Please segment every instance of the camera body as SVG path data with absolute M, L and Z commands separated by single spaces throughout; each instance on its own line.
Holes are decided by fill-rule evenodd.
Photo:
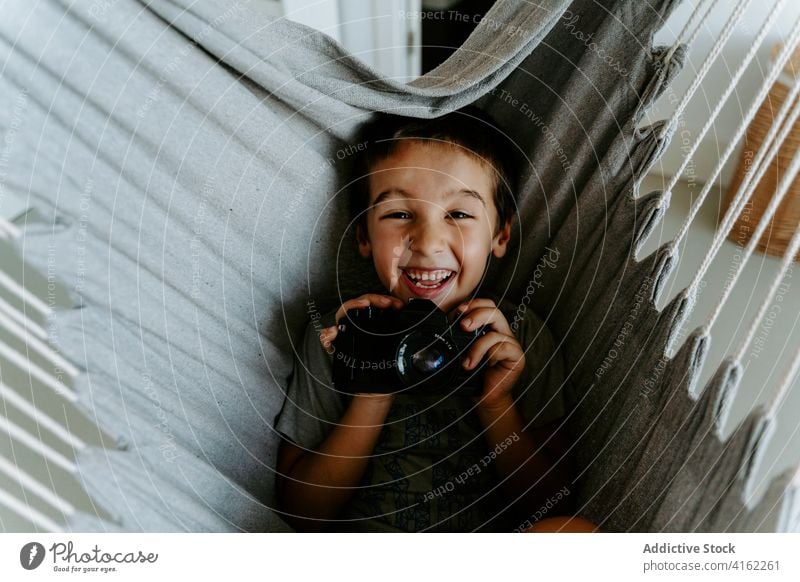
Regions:
M 349 310 L 338 326 L 338 334 L 334 342 L 333 382 L 336 389 L 351 394 L 359 392 L 389 393 L 411 391 L 415 393 L 450 392 L 456 390 L 474 395 L 480 394 L 483 386 L 483 373 L 480 365 L 471 370 L 464 370 L 462 362 L 471 344 L 487 331 L 484 325 L 469 333 L 460 328 L 461 313 L 451 324 L 445 314 L 431 301 L 424 299 L 413 299 L 401 310 L 370 307 Z

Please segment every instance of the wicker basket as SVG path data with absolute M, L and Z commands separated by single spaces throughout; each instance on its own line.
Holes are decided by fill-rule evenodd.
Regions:
M 728 208 L 746 173 L 750 168 L 772 124 L 773 118 L 779 111 L 789 92 L 788 82 L 793 82 L 795 75 L 800 75 L 800 48 L 798 48 L 787 63 L 780 78 L 775 83 L 750 124 L 743 141 L 744 147 L 733 179 L 725 195 L 724 208 Z M 728 236 L 734 243 L 744 246 L 750 239 L 773 196 L 800 143 L 800 119 L 790 132 L 739 216 Z M 771 255 L 783 256 L 800 220 L 800 176 L 790 187 L 758 244 L 758 249 Z M 772 47 L 772 57 L 774 61 L 782 47 L 780 43 Z M 800 252 L 794 259 L 800 261 Z

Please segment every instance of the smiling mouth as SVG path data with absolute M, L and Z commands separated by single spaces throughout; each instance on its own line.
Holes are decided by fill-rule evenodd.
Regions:
M 413 285 L 421 289 L 435 289 L 440 287 L 449 281 L 456 272 L 447 269 L 429 270 L 404 269 L 404 273 Z

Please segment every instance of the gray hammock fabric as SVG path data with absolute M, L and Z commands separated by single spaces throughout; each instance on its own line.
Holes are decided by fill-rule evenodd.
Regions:
M 542 0 L 536 3 L 499 0 L 459 51 L 437 69 L 407 85 L 383 78 L 316 30 L 285 20 L 270 22 L 259 2 L 167 0 L 81 3 L 9 1 L 1 19 L 0 129 L 16 128 L 11 160 L 5 169 L 3 187 L 29 198 L 46 222 L 26 227 L 15 245 L 29 267 L 71 289 L 72 308 L 57 311 L 47 324 L 51 342 L 82 371 L 71 388 L 79 398 L 74 404 L 62 395 L 47 412 L 67 428 L 97 422 L 97 439 L 79 451 L 61 447 L 78 464 L 75 473 L 43 462 L 36 473 L 55 490 L 81 492 L 71 515 L 52 508 L 48 516 L 69 531 L 288 531 L 272 499 L 277 435 L 272 429 L 304 324 L 316 309 L 321 314 L 375 280 L 351 243 L 344 183 L 357 127 L 377 110 L 429 118 L 475 102 L 492 113 L 530 161 L 517 188 L 520 217 L 511 250 L 491 275 L 500 296 L 538 311 L 561 342 L 571 386 L 568 422 L 581 475 L 574 492 L 579 513 L 610 531 L 788 531 L 798 528 L 798 503 L 787 472 L 774 480 L 761 500 L 744 502 L 772 426 L 754 410 L 724 443 L 717 434 L 741 374 L 735 362 L 724 362 L 707 386 L 696 386 L 709 338 L 695 330 L 671 360 L 662 356 L 692 305 L 681 293 L 659 313 L 654 303 L 677 257 L 667 244 L 639 263 L 633 256 L 666 209 L 660 191 L 638 196 L 638 182 L 666 145 L 654 127 L 637 128 L 644 113 L 680 69 L 682 49 L 661 67 L 665 47 L 652 47 L 653 36 L 677 2 L 670 0 Z M 546 246 L 560 252 L 556 268 L 534 272 Z M 23 396 L 36 404 L 51 389 L 35 378 Z M 12 438 L 0 446 L 0 454 L 30 446 Z M 619 62 L 610 70 L 608 53 Z

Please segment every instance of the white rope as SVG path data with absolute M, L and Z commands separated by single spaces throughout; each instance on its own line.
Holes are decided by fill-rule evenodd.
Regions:
M 21 469 L 17 464 L 11 462 L 0 454 L 0 470 L 13 480 L 18 480 L 20 484 L 44 500 L 50 505 L 63 513 L 70 514 L 74 513 L 74 506 L 56 494 L 29 474 Z
M 5 417 L 0 416 L 0 430 L 7 433 L 10 437 L 16 439 L 47 459 L 71 473 L 75 473 L 78 470 L 76 464 L 58 451 L 35 437 Z
M 775 417 L 781 405 L 788 393 L 790 386 L 800 370 L 800 347 L 799 345 L 789 365 L 783 375 L 777 391 L 773 397 L 765 414 L 765 418 L 771 419 Z M 794 256 L 787 253 L 787 256 Z
M 698 14 L 706 0 L 700 0 L 695 7 L 692 13 L 685 23 L 681 31 L 672 45 L 670 49 L 666 54 L 663 60 L 664 70 L 679 46 L 684 43 L 683 40 L 687 30 Z M 713 0 L 708 6 L 705 12 L 698 22 L 689 40 L 685 43 L 688 49 L 695 41 L 703 24 L 707 19 L 709 14 L 716 5 L 719 0 Z
M 735 358 L 738 362 L 743 358 L 746 348 L 750 344 L 756 333 L 760 323 L 764 317 L 769 305 L 776 295 L 787 273 L 792 265 L 800 247 L 800 224 L 798 224 L 794 234 L 785 251 L 777 273 L 772 282 L 759 308 L 759 310 L 753 319 L 735 354 Z M 750 240 L 759 240 L 760 237 L 753 236 Z
M 706 0 L 698 0 L 691 14 L 684 24 L 682 29 L 677 37 L 673 47 L 682 43 L 687 31 L 692 23 L 694 22 L 701 8 L 706 2 Z M 716 4 L 717 0 L 715 0 L 709 4 L 703 16 L 697 24 L 696 28 L 698 30 L 707 17 L 709 12 Z
M 733 276 L 728 278 L 722 294 L 716 303 L 706 323 L 706 329 L 710 329 L 721 311 L 735 284 L 756 247 L 779 205 L 789 190 L 793 181 L 800 170 L 800 148 L 793 157 L 789 167 L 783 176 L 775 194 L 770 201 L 748 243 L 744 250 L 740 261 L 736 267 Z M 791 129 L 800 112 L 800 100 L 795 105 L 791 123 L 786 125 L 787 131 Z M 781 279 L 777 278 L 773 281 L 773 286 L 776 291 Z M 750 332 L 755 333 L 756 322 L 754 321 Z M 779 147 L 780 142 L 776 142 L 776 147 Z
M 800 531 L 800 463 L 794 469 L 793 473 L 790 477 L 786 488 L 783 493 L 782 497 L 781 510 L 779 516 L 778 526 L 781 532 L 787 532 Z
M 722 221 L 714 236 L 710 247 L 689 286 L 691 296 L 702 279 L 728 233 L 755 187 L 760 181 L 769 166 L 769 162 L 776 154 L 780 144 L 788 133 L 797 115 L 797 107 L 793 108 L 792 116 L 788 124 L 783 123 L 795 99 L 800 92 L 800 76 L 791 88 L 788 98 L 784 101 L 752 163 L 750 171 L 746 172 L 737 192 L 730 204 Z M 703 203 L 726 159 L 724 156 L 719 161 L 712 177 L 706 184 L 690 209 L 689 213 L 678 233 L 671 243 L 671 248 L 675 248 L 687 234 L 690 225 Z M 737 132 L 735 139 L 731 141 L 726 152 L 726 157 L 734 149 L 754 113 L 754 109 L 760 106 L 758 98 L 764 99 L 759 94 L 754 101 L 746 119 Z M 800 19 L 797 20 L 793 33 L 793 43 L 787 43 L 780 57 L 790 56 L 794 45 L 800 37 Z M 773 143 L 776 134 L 780 127 L 782 137 Z M 775 65 L 780 65 L 783 59 L 779 58 Z M 769 151 L 768 160 L 764 160 Z
M 57 393 L 63 396 L 71 402 L 77 402 L 77 396 L 75 392 L 42 368 L 32 363 L 29 359 L 24 357 L 15 350 L 8 347 L 4 343 L 0 342 L 0 355 L 4 356 L 23 370 L 51 388 Z
M 27 347 L 31 348 L 41 356 L 58 368 L 62 369 L 67 375 L 73 378 L 79 374 L 79 370 L 71 363 L 58 353 L 49 345 L 35 337 L 27 334 L 25 329 L 0 313 L 0 326 L 4 327 L 21 340 Z
M 46 531 L 59 533 L 63 531 L 62 527 L 45 515 L 37 510 L 21 502 L 15 497 L 0 489 L 0 504 L 4 505 L 8 508 L 27 520 L 37 525 Z
M 0 285 L 11 291 L 15 295 L 22 299 L 25 303 L 33 307 L 43 315 L 50 315 L 51 311 L 50 307 L 34 294 L 7 275 L 2 271 L 0 271 Z
M 46 339 L 47 335 L 44 329 L 37 323 L 29 318 L 27 318 L 16 308 L 0 297 L 0 312 L 4 313 L 9 317 L 16 321 L 20 325 L 26 327 L 26 332 L 32 333 L 41 339 Z
M 665 190 L 665 195 L 669 196 L 700 145 L 702 140 L 716 120 L 729 97 L 738 84 L 739 80 L 759 49 L 762 42 L 772 27 L 783 7 L 785 0 L 778 0 L 757 35 L 744 59 L 735 73 L 725 91 L 721 96 L 710 116 L 696 138 L 689 151 L 684 156 L 680 166 L 674 174 Z M 764 84 L 761 89 L 771 87 L 772 83 Z M 738 143 L 738 139 L 734 139 L 732 143 Z M 782 68 L 776 70 L 779 75 Z
M 76 449 L 82 449 L 86 446 L 84 442 L 49 416 L 36 407 L 1 381 L 0 382 L 0 395 L 6 402 L 11 404 L 31 418 L 39 425 L 43 426 L 70 446 Z
M 699 87 L 701 83 L 710 69 L 714 61 L 731 35 L 735 26 L 737 25 L 744 12 L 749 6 L 752 0 L 740 0 L 736 8 L 728 19 L 722 32 L 710 51 L 697 74 L 693 79 L 692 83 L 675 110 L 667 123 L 662 126 L 659 136 L 662 140 L 674 126 L 677 120 L 682 114 L 689 101 Z
M 773 64 L 758 93 L 751 103 L 747 113 L 738 127 L 736 133 L 717 163 L 714 169 L 697 198 L 692 205 L 687 216 L 673 240 L 673 246 L 677 246 L 687 234 L 691 224 L 698 213 L 721 171 L 736 148 L 774 83 L 792 54 L 794 47 L 800 40 L 800 17 L 797 18 L 787 42 Z M 746 174 L 743 182 L 739 187 L 736 199 L 752 180 L 753 175 L 763 157 L 767 147 L 774 136 L 792 103 L 792 98 L 787 98 L 774 119 L 780 123 L 773 123 L 758 153 L 751 166 L 751 171 Z M 797 95 L 800 88 L 795 84 L 792 88 L 790 95 Z M 730 219 L 726 213 L 725 219 L 733 221 L 738 215 L 738 210 Z
M 12 223 L 4 218 L 0 216 L 0 235 L 4 239 L 18 238 L 20 234 L 20 230 Z

